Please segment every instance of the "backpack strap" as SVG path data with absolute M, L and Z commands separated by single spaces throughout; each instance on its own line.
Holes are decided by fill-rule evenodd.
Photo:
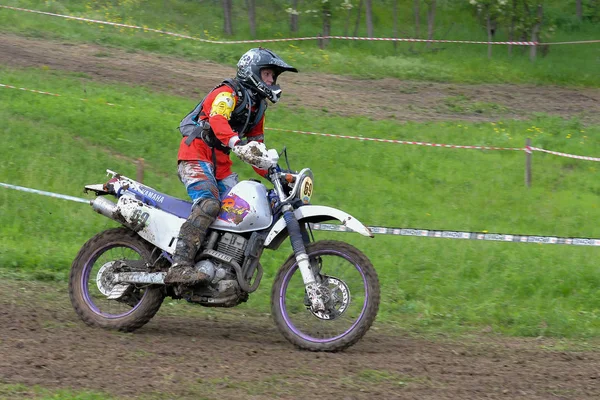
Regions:
M 206 133 L 210 130 L 210 126 L 207 120 L 205 120 L 199 118 L 206 115 L 203 111 L 203 106 L 210 93 L 221 86 L 226 85 L 235 90 L 235 83 L 232 79 L 227 79 L 214 87 L 196 106 L 180 123 L 179 129 L 182 135 L 186 137 L 185 144 L 189 147 L 195 139 L 200 138 L 204 140 Z
M 211 90 L 204 98 L 180 123 L 179 129 L 183 136 L 187 136 L 185 144 L 190 146 L 194 140 L 198 138 L 203 140 L 208 146 L 222 151 L 228 154 L 230 149 L 219 141 L 211 130 L 211 128 L 207 118 L 201 119 L 207 116 L 203 110 L 203 106 L 210 93 L 216 89 L 225 85 L 232 89 L 234 93 L 240 100 L 232 112 L 232 115 L 238 115 L 246 111 L 246 117 L 243 127 L 239 130 L 238 134 L 241 140 L 245 137 L 248 126 L 254 126 L 260 121 L 264 114 L 267 105 L 265 100 L 260 100 L 252 125 L 250 120 L 252 115 L 251 106 L 251 100 L 247 89 L 235 79 L 226 79 Z

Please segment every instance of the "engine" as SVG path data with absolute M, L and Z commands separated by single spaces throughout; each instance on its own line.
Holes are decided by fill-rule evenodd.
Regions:
M 195 266 L 200 271 L 208 275 L 211 279 L 210 284 L 194 291 L 193 296 L 187 300 L 211 306 L 231 307 L 248 298 L 247 295 L 240 297 L 241 293 L 235 270 L 226 260 L 228 259 L 242 266 L 244 261 L 244 253 L 247 246 L 248 242 L 244 237 L 230 232 L 221 233 L 213 232 L 209 242 L 208 249 L 202 253 L 203 259 L 197 262 Z
M 235 272 L 232 267 L 223 261 L 223 255 L 230 258 L 241 266 L 244 260 L 244 251 L 247 244 L 247 240 L 241 236 L 227 232 L 220 235 L 217 240 L 216 246 L 209 244 L 209 248 L 203 254 L 211 256 L 196 263 L 196 268 L 205 273 L 211 277 L 211 283 L 214 284 L 224 279 L 236 279 Z
M 217 244 L 217 251 L 225 254 L 230 256 L 235 261 L 240 265 L 242 265 L 244 258 L 244 251 L 247 244 L 247 240 L 241 236 L 232 233 L 226 232 L 221 237 Z

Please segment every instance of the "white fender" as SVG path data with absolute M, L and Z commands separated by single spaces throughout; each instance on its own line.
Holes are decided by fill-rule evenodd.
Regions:
M 293 212 L 298 221 L 302 222 L 303 219 L 311 219 L 315 222 L 319 222 L 336 219 L 338 220 L 348 229 L 369 237 L 374 237 L 369 228 L 368 228 L 355 218 L 349 214 L 340 210 L 327 206 L 311 205 L 307 205 L 298 208 Z M 268 247 L 275 238 L 279 234 L 286 229 L 286 224 L 283 218 L 280 218 L 270 231 L 263 246 Z

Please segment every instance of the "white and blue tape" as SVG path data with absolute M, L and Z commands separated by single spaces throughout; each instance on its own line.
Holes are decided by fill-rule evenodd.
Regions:
M 570 238 L 550 236 L 538 236 L 507 234 L 459 231 L 437 230 L 430 230 L 403 228 L 398 228 L 367 226 L 373 234 L 381 234 L 403 236 L 409 236 L 424 237 L 491 241 L 515 242 L 522 243 L 555 244 L 586 246 L 600 246 L 600 239 L 596 238 Z M 351 232 L 351 230 L 342 225 L 332 224 L 315 223 L 311 225 L 314 230 L 340 232 Z
M 90 200 L 85 199 L 67 195 L 53 193 L 51 192 L 43 191 L 29 188 L 15 185 L 8 184 L 0 182 L 0 187 L 3 187 L 16 190 L 43 195 L 55 198 L 89 204 Z
M 404 228 L 399 228 L 368 226 L 373 234 L 422 237 L 443 238 L 469 240 L 498 241 L 507 242 L 549 244 L 557 244 L 581 246 L 600 246 L 600 238 L 570 238 L 550 236 L 537 236 L 475 232 L 440 230 L 431 230 Z M 29 188 L 0 182 L 0 187 L 12 189 L 76 202 L 90 204 L 90 200 L 82 198 L 33 189 Z M 353 232 L 343 225 L 331 224 L 315 223 L 311 225 L 312 229 L 319 231 L 344 232 Z

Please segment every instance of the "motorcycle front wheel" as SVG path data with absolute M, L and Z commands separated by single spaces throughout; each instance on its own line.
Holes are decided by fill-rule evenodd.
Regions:
M 158 311 L 164 298 L 164 294 L 162 288 L 158 286 L 143 286 L 129 285 L 122 296 L 116 299 L 108 299 L 114 287 L 111 281 L 112 274 L 119 268 L 127 268 L 127 265 L 141 265 L 152 263 L 152 247 L 131 230 L 124 228 L 115 228 L 101 232 L 86 242 L 80 250 L 72 264 L 69 282 L 69 293 L 72 304 L 76 312 L 85 323 L 92 326 L 129 332 L 139 328 L 148 322 Z
M 272 313 L 276 324 L 281 333 L 293 344 L 302 349 L 313 351 L 327 351 L 332 352 L 344 350 L 362 338 L 375 320 L 378 310 L 380 298 L 380 291 L 377 273 L 368 258 L 359 250 L 344 242 L 327 240 L 310 243 L 306 248 L 310 263 L 323 295 L 326 310 L 312 311 L 310 305 L 298 265 L 293 253 L 279 270 L 272 289 L 271 300 Z

